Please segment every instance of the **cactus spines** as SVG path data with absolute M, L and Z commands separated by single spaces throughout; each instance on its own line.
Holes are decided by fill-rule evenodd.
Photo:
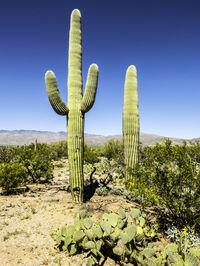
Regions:
M 84 95 L 82 95 L 82 44 L 81 21 L 81 14 L 79 10 L 76 9 L 72 11 L 70 28 L 69 41 L 68 75 L 68 105 L 65 104 L 60 95 L 55 75 L 52 71 L 47 71 L 45 77 L 46 88 L 49 100 L 53 108 L 58 115 L 67 115 L 67 126 L 68 156 L 70 168 L 70 178 L 72 197 L 75 202 L 83 202 L 83 158 L 84 136 L 84 114 L 90 110 L 95 100 L 98 78 L 98 67 L 95 63 L 89 67 L 86 84 Z
M 131 65 L 127 70 L 125 79 L 124 92 L 123 116 L 123 135 L 124 155 L 126 171 L 126 179 L 128 179 L 128 174 L 127 170 L 134 167 L 134 166 L 138 161 L 139 136 L 139 122 L 138 99 L 137 76 L 137 74 L 135 66 Z

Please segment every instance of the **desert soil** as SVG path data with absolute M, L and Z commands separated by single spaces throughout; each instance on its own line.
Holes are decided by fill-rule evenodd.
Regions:
M 92 220 L 96 221 L 105 212 L 116 212 L 122 207 L 128 211 L 132 207 L 136 207 L 137 205 L 128 201 L 121 196 L 117 196 L 111 195 L 102 197 L 95 194 L 89 201 L 81 204 L 72 203 L 71 194 L 63 189 L 66 185 L 66 181 L 69 177 L 67 162 L 66 160 L 64 169 L 55 167 L 54 174 L 53 185 L 41 185 L 41 184 L 29 186 L 30 190 L 26 192 L 15 195 L 0 195 L 0 265 L 4 266 L 27 265 L 25 266 L 54 265 L 86 265 L 87 259 L 87 254 L 83 254 L 70 257 L 63 253 L 59 253 L 55 247 L 55 241 L 50 235 L 51 230 L 56 230 L 65 225 L 69 225 L 73 224 L 74 218 L 79 211 L 83 209 L 87 210 Z M 104 265 L 117 265 L 113 260 L 107 259 Z

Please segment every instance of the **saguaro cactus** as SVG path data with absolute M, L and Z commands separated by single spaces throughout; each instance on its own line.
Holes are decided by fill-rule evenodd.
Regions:
M 124 90 L 124 94 L 123 117 L 123 135 L 124 153 L 124 157 L 126 170 L 126 180 L 128 177 L 128 171 L 127 171 L 129 168 L 133 168 L 134 166 L 138 161 L 139 136 L 139 122 L 138 99 L 137 76 L 136 68 L 132 65 L 127 69 Z
M 83 158 L 84 136 L 84 114 L 92 107 L 95 100 L 98 78 L 98 67 L 96 64 L 92 64 L 89 68 L 84 95 L 82 95 L 82 43 L 81 20 L 81 14 L 79 10 L 75 9 L 71 15 L 71 19 L 69 39 L 69 47 L 68 70 L 68 105 L 65 104 L 61 98 L 59 92 L 55 75 L 52 71 L 47 71 L 45 77 L 46 88 L 50 103 L 57 114 L 67 116 L 67 131 L 68 151 L 68 155 L 70 170 L 70 178 L 72 197 L 75 202 L 83 202 L 83 185 L 84 181 L 83 172 Z

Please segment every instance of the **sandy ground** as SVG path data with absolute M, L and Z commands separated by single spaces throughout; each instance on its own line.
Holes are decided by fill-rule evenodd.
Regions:
M 87 259 L 86 254 L 83 254 L 70 257 L 63 253 L 58 253 L 55 247 L 55 241 L 50 235 L 50 231 L 59 229 L 63 226 L 72 224 L 77 213 L 83 209 L 87 210 L 92 220 L 96 221 L 104 212 L 117 212 L 122 206 L 126 211 L 137 205 L 129 202 L 121 196 L 116 196 L 112 195 L 101 197 L 95 194 L 88 202 L 81 204 L 74 204 L 71 198 L 71 194 L 61 189 L 69 175 L 68 171 L 61 168 L 55 168 L 54 173 L 54 185 L 36 185 L 30 186 L 30 190 L 22 194 L 6 196 L 0 195 L 0 265 L 4 266 L 27 265 L 25 266 L 46 265 L 86 265 Z M 118 265 L 109 258 L 104 265 Z

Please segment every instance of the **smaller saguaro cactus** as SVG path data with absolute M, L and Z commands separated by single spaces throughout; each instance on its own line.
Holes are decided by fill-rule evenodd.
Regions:
M 70 28 L 69 41 L 68 75 L 68 105 L 65 104 L 61 97 L 59 92 L 55 75 L 52 71 L 47 71 L 45 77 L 46 88 L 50 103 L 57 114 L 62 115 L 66 115 L 67 119 L 67 133 L 68 155 L 70 170 L 70 180 L 72 197 L 75 202 L 83 202 L 83 185 L 84 181 L 83 170 L 83 164 L 84 132 L 84 114 L 90 110 L 95 100 L 98 78 L 98 67 L 96 64 L 92 64 L 89 68 L 84 95 L 82 93 L 82 43 L 81 20 L 81 14 L 79 10 L 76 9 L 72 11 Z
M 126 73 L 124 89 L 124 93 L 123 116 L 123 134 L 124 156 L 125 168 L 126 174 L 125 179 L 128 179 L 128 171 L 126 171 L 130 168 L 133 168 L 134 166 L 138 161 L 139 138 L 139 131 L 140 133 L 139 123 L 138 99 L 137 72 L 135 66 L 131 65 L 132 66 L 129 66 Z
M 34 145 L 34 151 L 36 154 L 37 150 L 37 145 L 38 147 L 37 143 L 38 145 L 37 139 L 36 137 Z

